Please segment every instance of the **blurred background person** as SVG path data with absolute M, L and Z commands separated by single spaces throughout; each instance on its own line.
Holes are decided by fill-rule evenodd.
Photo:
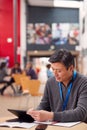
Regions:
M 7 77 L 9 76 L 7 71 L 7 67 L 5 62 L 2 62 L 0 66 L 0 83 L 3 83 L 4 85 L 0 90 L 0 94 L 3 95 L 6 88 L 10 86 L 11 86 L 11 87 L 15 94 L 15 90 L 13 86 L 11 81 L 11 77 Z
M 11 75 L 16 74 L 21 74 L 22 73 L 22 69 L 20 68 L 20 64 L 17 62 L 16 62 L 11 70 Z
M 11 70 L 11 83 L 14 83 L 15 82 L 14 78 L 14 74 L 22 74 L 22 69 L 20 68 L 20 64 L 17 62 L 16 62 Z
M 49 78 L 53 76 L 53 73 L 51 69 L 51 64 L 47 64 L 46 67 L 47 68 L 46 72 L 47 74 L 47 78 Z
M 20 66 L 19 62 L 16 62 L 12 68 L 11 71 L 11 81 L 9 82 L 14 83 L 15 83 L 14 76 L 14 74 L 22 74 L 23 72 Z M 21 94 L 22 90 L 22 86 L 19 85 L 18 88 L 18 90 Z
M 33 67 L 32 62 L 29 62 L 26 64 L 25 73 L 28 77 L 29 76 L 30 79 L 38 79 L 37 73 L 36 72 L 34 68 Z

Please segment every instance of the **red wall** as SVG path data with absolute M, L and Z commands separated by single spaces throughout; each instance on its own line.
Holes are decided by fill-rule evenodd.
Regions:
M 12 67 L 14 64 L 14 30 L 12 29 L 14 29 L 13 25 L 14 27 L 13 20 L 14 22 L 13 15 L 13 0 L 0 0 L 0 59 L 1 57 L 5 57 L 9 56 L 10 60 L 9 67 Z M 17 42 L 18 40 L 17 46 L 20 46 L 20 0 L 17 0 L 18 4 L 18 12 L 17 12 L 18 14 L 17 19 L 18 19 L 17 24 L 18 22 L 17 29 Z M 12 38 L 12 42 L 10 43 L 7 42 L 7 38 Z M 17 55 L 17 61 L 21 62 L 20 61 L 20 55 Z

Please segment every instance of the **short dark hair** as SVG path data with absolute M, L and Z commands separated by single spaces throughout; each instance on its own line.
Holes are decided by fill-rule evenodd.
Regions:
M 53 55 L 49 58 L 49 62 L 52 63 L 60 62 L 61 63 L 68 69 L 70 66 L 71 65 L 75 66 L 73 65 L 75 65 L 74 61 L 74 57 L 71 53 L 71 52 L 65 49 L 59 49 L 61 50 L 57 50 L 53 53 L 55 54 L 51 54 Z
M 21 63 L 17 62 L 14 64 L 20 66 L 20 64 Z
M 49 70 L 51 66 L 51 64 L 48 64 L 46 66 Z

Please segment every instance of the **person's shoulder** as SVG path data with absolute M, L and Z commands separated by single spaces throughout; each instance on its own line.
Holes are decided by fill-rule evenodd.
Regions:
M 15 70 L 15 68 L 11 68 L 11 72 L 12 74 Z
M 20 66 L 18 69 L 21 70 Z
M 83 78 L 86 78 L 87 80 L 87 75 L 82 74 L 84 73 L 77 72 L 77 77 L 85 79 Z
M 13 68 L 12 66 L 11 70 L 15 70 L 14 66 Z
M 77 72 L 77 79 L 80 83 L 81 82 L 87 83 L 87 76 L 81 73 Z
M 57 81 L 56 80 L 54 76 L 53 76 L 47 79 L 48 84 L 49 83 L 53 83 Z
M 31 71 L 33 73 L 37 72 L 35 70 L 35 69 L 32 68 Z
M 52 89 L 52 91 L 56 88 L 57 84 L 57 82 L 55 78 L 56 77 L 51 77 L 47 79 L 46 85 L 46 89 L 49 89 L 47 90 Z

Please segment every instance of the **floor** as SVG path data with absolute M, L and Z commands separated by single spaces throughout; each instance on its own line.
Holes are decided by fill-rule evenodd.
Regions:
M 28 94 L 20 95 L 13 96 L 13 93 L 10 87 L 8 88 L 7 89 L 4 94 L 4 96 L 0 95 L 0 117 L 6 117 L 11 116 L 13 115 L 9 112 L 8 111 L 7 109 L 11 108 L 14 109 L 26 110 L 32 107 L 35 108 L 36 108 L 39 103 L 41 99 L 41 97 L 32 97 L 32 96 Z M 44 90 L 43 85 L 42 88 L 40 90 L 42 93 Z

